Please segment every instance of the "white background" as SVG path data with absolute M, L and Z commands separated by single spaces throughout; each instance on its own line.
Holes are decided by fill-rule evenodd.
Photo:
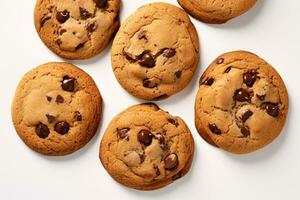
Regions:
M 70 199 L 74 200 L 113 199 L 131 200 L 140 199 L 179 199 L 194 199 L 211 200 L 216 199 L 229 200 L 265 200 L 300 199 L 300 123 L 299 119 L 300 107 L 300 24 L 300 0 L 260 0 L 250 12 L 223 25 L 207 25 L 193 19 L 199 34 L 201 47 L 201 62 L 193 80 L 183 92 L 157 104 L 174 115 L 181 116 L 189 126 L 196 142 L 196 150 L 193 166 L 189 174 L 168 187 L 153 192 L 142 192 L 126 188 L 116 183 L 105 171 L 98 158 L 98 151 L 100 140 L 110 120 L 121 111 L 129 106 L 142 102 L 126 93 L 118 84 L 111 69 L 110 54 L 110 47 L 103 53 L 90 60 L 72 62 L 87 72 L 93 77 L 100 89 L 105 102 L 104 109 L 104 117 L 99 131 L 89 144 L 77 152 L 65 157 L 48 157 L 37 154 L 26 147 L 16 134 L 11 121 L 10 108 L 16 86 L 24 73 L 36 66 L 43 63 L 53 61 L 64 61 L 47 49 L 40 40 L 34 28 L 33 19 L 34 0 L 0 0 L 0 17 L 1 21 L 0 32 L 0 67 L 1 71 L 0 86 L 0 199 L 51 200 Z M 220 54 L 229 51 L 241 49 L 254 52 L 273 65 L 283 77 L 289 92 L 290 102 L 290 111 L 284 131 L 272 144 L 261 150 L 247 155 L 234 155 L 215 148 L 204 142 L 197 133 L 194 124 L 194 111 L 193 106 L 200 75 L 210 63 Z M 123 0 L 121 12 L 122 21 L 143 4 L 155 2 L 151 0 Z M 176 0 L 163 0 L 177 5 Z

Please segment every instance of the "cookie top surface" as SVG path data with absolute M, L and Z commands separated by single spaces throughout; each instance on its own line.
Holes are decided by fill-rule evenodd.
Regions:
M 114 40 L 112 48 L 112 60 L 113 70 L 117 79 L 124 89 L 136 97 L 148 100 L 157 100 L 164 99 L 182 90 L 190 81 L 197 68 L 199 59 L 199 46 L 197 33 L 187 14 L 181 9 L 169 4 L 163 3 L 148 4 L 140 8 L 123 23 Z
M 35 26 L 40 37 L 48 48 L 61 57 L 69 59 L 86 59 L 96 55 L 106 48 L 112 36 L 119 26 L 119 19 L 118 15 L 120 4 L 120 0 L 37 0 L 34 16 Z
M 194 142 L 191 134 L 188 128 L 182 119 L 172 116 L 158 107 L 154 104 L 141 104 L 129 108 L 117 115 L 110 123 L 102 139 L 100 149 L 100 158 L 102 163 L 110 175 L 117 181 L 125 186 L 141 190 L 151 190 L 163 187 L 171 183 L 177 179 L 183 176 L 188 172 L 192 162 L 194 150 Z
M 283 81 L 274 68 L 261 58 L 249 52 L 241 51 L 236 51 L 221 55 L 211 64 L 201 77 L 199 90 L 196 98 L 195 109 L 195 123 L 198 131 L 203 138 L 209 143 L 228 151 L 235 153 L 248 153 L 263 147 L 273 141 L 280 133 L 284 125 L 288 111 L 288 95 Z
M 224 23 L 231 19 L 236 17 L 244 13 L 254 6 L 257 0 L 177 0 L 180 5 L 188 12 L 196 18 L 203 22 L 208 23 L 219 24 Z
M 65 155 L 73 152 L 84 146 L 96 133 L 99 122 L 101 118 L 102 102 L 98 88 L 90 76 L 80 69 L 71 64 L 63 63 L 48 63 L 35 68 L 24 75 L 17 88 L 12 106 L 12 117 L 15 128 L 18 134 L 25 143 L 32 149 L 40 153 L 47 155 Z

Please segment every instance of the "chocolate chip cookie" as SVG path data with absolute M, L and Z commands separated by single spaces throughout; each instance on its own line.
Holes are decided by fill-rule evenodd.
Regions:
M 61 57 L 69 59 L 86 59 L 94 56 L 99 53 L 107 47 L 112 36 L 115 33 L 119 26 L 119 19 L 118 15 L 120 4 L 120 0 L 37 0 L 34 16 L 35 26 L 38 33 L 41 39 L 49 49 Z
M 219 24 L 224 23 L 231 19 L 241 15 L 247 11 L 254 6 L 257 0 L 177 0 L 180 5 L 190 14 L 201 21 L 202 21 L 206 23 Z
M 65 63 L 47 63 L 36 68 L 30 71 L 23 77 L 18 86 L 15 95 L 12 106 L 12 115 L 13 123 L 18 134 L 23 141 L 33 150 L 46 155 L 56 156 L 69 154 L 83 147 L 95 134 L 101 118 L 102 102 L 98 88 L 92 78 L 85 72 L 71 64 Z
M 124 89 L 136 97 L 148 100 L 159 100 L 164 99 L 182 90 L 191 80 L 197 68 L 199 59 L 199 46 L 197 32 L 186 13 L 181 9 L 169 4 L 163 3 L 148 4 L 140 8 L 125 21 L 118 32 L 114 40 L 112 48 L 112 63 L 115 76 Z
M 261 58 L 256 55 L 249 52 L 241 51 L 236 51 L 221 55 L 211 64 L 201 77 L 199 89 L 196 99 L 195 108 L 195 121 L 196 127 L 200 135 L 209 143 L 230 152 L 239 154 L 252 152 L 265 146 L 273 141 L 280 133 L 285 123 L 288 112 L 288 94 L 284 83 L 280 76 L 273 67 Z
M 141 104 L 129 108 L 117 115 L 110 123 L 102 139 L 100 149 L 100 158 L 102 163 L 110 175 L 117 181 L 125 186 L 141 190 L 152 190 L 164 187 L 183 176 L 188 172 L 192 164 L 194 149 L 194 143 L 193 138 L 187 126 L 181 118 L 172 116 L 154 104 Z

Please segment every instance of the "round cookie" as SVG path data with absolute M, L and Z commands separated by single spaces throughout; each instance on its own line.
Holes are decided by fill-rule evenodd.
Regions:
M 172 116 L 168 113 L 164 111 L 154 104 L 140 104 L 129 108 L 117 115 L 110 123 L 102 139 L 100 149 L 100 158 L 102 163 L 110 175 L 118 182 L 128 187 L 140 190 L 152 190 L 161 188 L 173 182 L 188 173 L 192 163 L 194 151 L 194 141 L 189 129 L 181 118 Z
M 230 152 L 240 154 L 252 152 L 265 146 L 273 141 L 280 133 L 285 123 L 288 112 L 288 94 L 284 82 L 274 68 L 265 61 L 256 55 L 245 51 L 236 51 L 221 55 L 209 66 L 200 79 L 200 84 L 195 103 L 195 125 L 200 135 L 209 143 Z
M 101 118 L 102 110 L 102 100 L 98 89 L 92 78 L 86 73 L 72 64 L 64 63 L 57 63 L 53 62 L 42 65 L 30 71 L 24 75 L 17 88 L 12 105 L 12 119 L 16 130 L 21 139 L 33 150 L 46 155 L 57 156 L 69 154 L 83 147 L 95 134 Z
M 124 89 L 136 97 L 147 100 L 159 100 L 164 99 L 182 90 L 191 80 L 197 68 L 199 60 L 199 45 L 197 33 L 187 14 L 181 9 L 170 4 L 162 3 L 148 4 L 140 8 L 125 21 L 120 28 L 114 40 L 112 48 L 112 65 L 115 76 Z
M 36 29 L 41 39 L 49 49 L 61 57 L 68 59 L 86 59 L 94 56 L 104 50 L 108 46 L 109 42 L 113 35 L 119 27 L 119 18 L 118 14 L 120 5 L 120 0 L 37 0 L 34 15 L 34 21 Z
M 254 6 L 257 0 L 177 0 L 180 5 L 190 14 L 201 21 L 202 21 L 206 23 L 217 24 L 221 24 L 226 22 L 231 19 L 241 15 L 246 12 Z

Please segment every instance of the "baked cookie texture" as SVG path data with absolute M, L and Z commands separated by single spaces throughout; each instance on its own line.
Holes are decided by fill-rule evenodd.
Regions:
M 197 68 L 199 60 L 199 45 L 197 33 L 187 14 L 181 9 L 170 4 L 162 3 L 152 3 L 139 8 L 136 12 L 126 19 L 120 28 L 113 42 L 112 51 L 112 65 L 115 76 L 124 89 L 136 97 L 147 100 L 159 100 L 164 99 L 182 90 L 191 80 Z
M 257 0 L 177 0 L 180 5 L 190 14 L 199 20 L 204 22 L 206 23 L 217 24 L 221 24 L 226 22 L 231 19 L 241 15 L 246 12 L 254 6 Z
M 120 0 L 37 0 L 34 13 L 34 23 L 39 36 L 48 48 L 61 57 L 68 59 L 86 59 L 94 56 L 104 50 L 108 45 L 113 35 L 119 27 L 119 18 L 118 14 L 120 5 Z
M 33 150 L 42 154 L 54 156 L 59 156 L 69 154 L 83 147 L 95 134 L 101 118 L 102 110 L 102 100 L 98 89 L 92 78 L 85 72 L 71 64 L 65 63 L 57 63 L 53 62 L 42 65 L 30 71 L 24 75 L 17 88 L 12 105 L 12 119 L 16 130 L 21 139 Z
M 195 103 L 195 125 L 200 135 L 209 143 L 230 152 L 240 154 L 252 152 L 265 146 L 273 141 L 280 133 L 285 123 L 288 112 L 288 94 L 284 83 L 280 76 L 272 66 L 256 55 L 252 53 L 244 51 L 235 51 L 221 55 L 209 66 L 200 79 L 200 84 Z
M 154 190 L 165 186 L 184 176 L 189 170 L 192 163 L 194 151 L 194 143 L 193 138 L 187 126 L 181 118 L 172 116 L 168 113 L 164 111 L 154 104 L 141 104 L 129 108 L 117 115 L 110 123 L 104 134 L 100 147 L 100 159 L 105 168 L 112 177 L 118 182 L 128 187 L 140 190 Z

